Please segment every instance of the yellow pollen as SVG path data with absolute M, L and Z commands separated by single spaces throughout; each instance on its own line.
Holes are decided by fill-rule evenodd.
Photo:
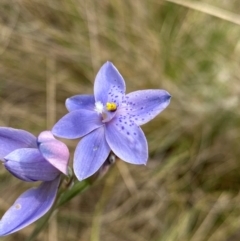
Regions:
M 115 111 L 117 109 L 117 105 L 115 103 L 111 102 L 107 102 L 106 105 L 106 109 L 109 111 Z

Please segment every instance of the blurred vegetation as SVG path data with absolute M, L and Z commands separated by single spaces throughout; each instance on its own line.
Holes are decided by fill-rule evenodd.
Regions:
M 240 78 L 240 26 L 230 19 L 240 20 L 240 4 L 238 0 L 176 1 L 181 4 L 161 0 L 136 0 L 132 1 L 116 0 L 86 1 L 78 0 L 0 0 L 0 125 L 25 129 L 37 135 L 40 131 L 51 128 L 55 121 L 66 113 L 64 102 L 67 97 L 82 93 L 92 93 L 95 75 L 102 64 L 107 60 L 112 61 L 126 80 L 127 92 L 139 89 L 160 88 L 168 90 L 172 96 L 171 105 L 154 120 L 143 126 L 149 143 L 150 158 L 147 166 L 133 166 L 118 162 L 101 181 L 60 209 L 51 220 L 48 226 L 36 240 L 101 241 L 240 241 L 240 114 L 239 110 Z M 20 193 L 30 186 L 15 179 L 1 167 L 0 172 L 0 211 L 2 215 Z M 34 228 L 34 224 L 0 240 L 25 240 Z M 207 11 L 198 11 L 190 5 L 180 6 L 188 2 L 200 4 Z M 65 141 L 73 152 L 77 141 Z M 208 9 L 217 14 L 208 14 Z M 226 20 L 224 13 L 231 17 Z

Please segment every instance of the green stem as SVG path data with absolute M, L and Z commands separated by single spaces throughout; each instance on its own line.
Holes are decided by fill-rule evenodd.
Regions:
M 63 205 L 70 200 L 80 193 L 81 193 L 90 187 L 93 184 L 90 181 L 86 180 L 85 180 L 81 182 L 76 182 L 71 189 L 68 190 L 62 193 L 59 198 L 57 202 L 56 208 L 58 208 Z

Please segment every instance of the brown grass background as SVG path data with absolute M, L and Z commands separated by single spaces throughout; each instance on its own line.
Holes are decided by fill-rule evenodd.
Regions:
M 202 241 L 240 241 L 240 118 L 239 105 L 240 83 L 240 2 L 236 0 L 202 0 L 198 1 L 172 0 L 136 0 L 132 1 L 118 0 L 85 1 L 77 0 L 0 0 L 0 125 L 28 130 L 36 135 L 43 130 L 50 129 L 57 120 L 67 113 L 64 103 L 66 98 L 76 94 L 92 93 L 95 75 L 102 64 L 108 60 L 113 62 L 125 79 L 128 92 L 139 89 L 160 88 L 168 90 L 172 96 L 171 104 L 167 109 L 151 122 L 143 126 L 148 140 L 150 157 L 147 166 L 132 166 L 119 161 L 105 177 L 88 190 L 75 198 L 55 213 L 48 225 L 35 240 L 48 241 Z M 19 194 L 31 186 L 14 178 L 1 167 L 0 172 L 0 211 L 2 215 Z M 27 239 L 36 224 L 32 225 L 14 234 L 0 239 L 6 241 Z M 72 154 L 77 141 L 65 141 L 69 146 Z

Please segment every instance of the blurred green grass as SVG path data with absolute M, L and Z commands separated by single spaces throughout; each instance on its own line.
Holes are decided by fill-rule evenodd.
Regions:
M 147 167 L 125 165 L 121 163 L 112 168 L 108 175 L 90 190 L 77 197 L 59 211 L 37 240 L 122 241 L 238 241 L 240 237 L 240 197 L 239 193 L 240 179 L 240 137 L 239 100 L 240 26 L 207 13 L 166 1 L 142 0 L 129 1 L 115 0 L 110 1 L 56 0 L 1 0 L 0 7 L 0 126 L 9 126 L 28 130 L 36 134 L 45 129 L 50 129 L 56 120 L 66 113 L 64 102 L 67 97 L 81 93 L 92 93 L 94 78 L 101 65 L 107 60 L 112 61 L 126 80 L 127 92 L 139 89 L 152 88 L 160 88 L 168 90 L 172 96 L 171 104 L 161 115 L 143 127 L 149 143 L 150 158 Z M 0 168 L 1 215 L 10 204 L 29 185 L 20 183 Z M 240 18 L 240 1 L 206 0 L 193 2 L 210 9 L 210 5 Z M 24 240 L 35 226 L 34 225 L 1 240 Z M 76 141 L 66 141 L 73 152 Z

